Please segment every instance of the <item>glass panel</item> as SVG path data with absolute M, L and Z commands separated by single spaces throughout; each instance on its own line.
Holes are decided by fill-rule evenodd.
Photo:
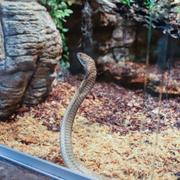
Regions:
M 19 166 L 16 164 L 14 164 L 1 158 L 0 159 L 0 179 L 3 180 L 7 180 L 11 179 L 16 180 L 49 180 L 51 179 L 41 174 L 31 170 L 29 170 L 26 168 Z

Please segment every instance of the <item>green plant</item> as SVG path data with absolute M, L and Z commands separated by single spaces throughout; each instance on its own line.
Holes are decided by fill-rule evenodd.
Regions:
M 144 0 L 144 2 L 145 6 L 149 9 L 152 9 L 153 8 L 155 4 L 155 0 Z
M 65 26 L 66 18 L 70 16 L 72 14 L 72 10 L 69 8 L 70 6 L 67 0 L 41 0 L 41 3 L 45 6 L 46 6 L 52 17 L 60 33 L 62 39 L 63 45 L 63 51 L 62 60 L 60 60 L 64 63 L 67 68 L 67 63 L 69 56 L 69 51 L 68 49 L 66 36 L 65 34 L 68 30 Z
M 140 3 L 144 4 L 148 9 L 151 9 L 155 4 L 156 0 L 145 0 Z M 135 1 L 137 0 L 120 0 L 120 2 L 124 4 L 129 6 L 133 3 L 135 3 L 139 4 Z
M 126 5 L 130 6 L 131 4 L 134 0 L 120 0 L 120 2 Z

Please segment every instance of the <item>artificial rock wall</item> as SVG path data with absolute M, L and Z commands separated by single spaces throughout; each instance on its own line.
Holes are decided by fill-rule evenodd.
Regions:
M 136 29 L 136 24 L 130 20 L 123 18 L 120 13 L 117 12 L 110 8 L 100 0 L 89 1 L 90 6 L 92 9 L 92 14 L 93 34 L 92 32 L 93 44 L 87 48 L 89 48 L 91 53 L 90 54 L 96 61 L 99 64 L 106 62 L 112 61 L 116 60 L 116 61 L 129 59 L 131 55 L 131 49 L 132 45 L 135 41 Z M 82 10 L 85 4 L 85 1 L 75 1 L 75 3 L 72 7 L 73 13 L 67 22 L 67 25 L 69 29 L 68 36 L 68 40 L 70 52 L 70 57 L 71 71 L 75 73 L 80 72 L 80 65 L 76 59 L 76 52 L 81 51 L 87 52 L 85 51 L 87 50 L 82 48 L 83 40 L 81 29 L 82 24 Z
M 43 101 L 47 96 L 51 88 L 51 84 L 55 76 L 53 76 L 55 67 L 61 56 L 62 52 L 62 43 L 58 32 L 51 18 L 45 8 L 36 2 L 27 0 L 23 1 L 19 0 L 4 0 L 0 2 L 0 119 L 6 118 L 22 104 L 31 105 L 35 105 Z

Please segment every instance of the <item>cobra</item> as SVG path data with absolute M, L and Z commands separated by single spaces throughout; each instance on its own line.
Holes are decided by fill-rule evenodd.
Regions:
M 93 59 L 87 55 L 83 53 L 77 53 L 77 57 L 80 62 L 82 65 L 85 71 L 85 76 L 80 86 L 77 90 L 68 107 L 63 118 L 61 126 L 60 142 L 61 144 L 61 154 L 63 159 L 66 166 L 73 170 L 82 174 L 86 174 L 87 175 L 92 179 L 105 179 L 105 177 L 102 177 L 92 172 L 75 159 L 73 152 L 72 141 L 72 133 L 73 123 L 78 109 L 83 101 L 87 95 L 91 90 L 95 83 L 96 75 L 96 70 L 95 63 Z

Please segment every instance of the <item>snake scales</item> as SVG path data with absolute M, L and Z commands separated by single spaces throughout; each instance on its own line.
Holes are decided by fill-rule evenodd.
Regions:
M 66 166 L 73 170 L 82 174 L 86 174 L 87 175 L 92 179 L 104 179 L 104 177 L 102 177 L 93 173 L 78 162 L 75 158 L 73 153 L 72 140 L 72 133 L 73 123 L 78 109 L 88 93 L 89 93 L 93 86 L 95 82 L 96 76 L 96 69 L 95 64 L 93 59 L 87 55 L 83 53 L 78 53 L 77 56 L 85 71 L 85 77 L 80 86 L 77 90 L 66 111 L 64 117 L 62 121 L 61 128 L 60 140 L 61 146 L 61 154 L 63 159 Z

